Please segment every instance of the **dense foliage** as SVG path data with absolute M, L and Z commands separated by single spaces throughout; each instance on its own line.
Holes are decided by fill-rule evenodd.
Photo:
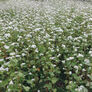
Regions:
M 92 9 L 90 6 L 86 7 L 87 4 L 79 4 L 79 2 L 76 6 L 75 3 L 71 4 L 64 2 L 60 1 L 54 2 L 44 3 L 43 1 L 42 3 L 36 2 L 30 2 L 33 6 L 28 5 L 24 7 L 28 7 L 30 8 L 25 8 L 21 7 L 20 9 L 15 8 L 9 8 L 6 10 L 1 10 L 0 13 L 0 92 L 91 92 L 92 90 L 92 13 Z

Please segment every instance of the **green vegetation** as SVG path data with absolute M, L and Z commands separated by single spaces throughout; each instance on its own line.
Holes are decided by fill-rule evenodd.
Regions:
M 18 7 L 6 9 L 0 11 L 0 92 L 92 92 L 92 13 L 91 9 L 92 10 L 91 6 L 86 7 L 84 3 L 79 4 L 75 5 L 74 1 L 72 5 L 68 3 L 61 1 L 54 2 L 56 1 L 52 2 L 44 3 L 34 2 L 35 3 L 31 2 L 33 6 L 28 7 L 28 5 L 24 7 L 28 8 Z

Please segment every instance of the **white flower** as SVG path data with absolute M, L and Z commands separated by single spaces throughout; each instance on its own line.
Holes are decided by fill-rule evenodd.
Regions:
M 33 31 L 40 31 L 41 29 L 42 28 L 37 28 Z
M 4 61 L 4 59 L 0 59 L 0 61 Z
M 58 54 L 57 57 L 60 57 L 61 54 Z
M 34 65 L 33 68 L 36 68 Z
M 66 47 L 63 43 L 62 46 L 64 49 Z
M 77 51 L 77 48 L 75 48 L 75 51 Z
M 89 55 L 92 57 L 92 54 Z
M 10 57 L 6 57 L 6 59 L 10 59 Z
M 61 29 L 55 31 L 62 32 L 64 31 Z
M 5 49 L 9 49 L 9 46 L 5 45 L 4 46 Z
M 67 60 L 73 60 L 74 58 L 75 57 L 71 57 L 67 58 Z
M 75 65 L 74 68 L 78 70 L 78 66 Z
M 54 52 L 54 49 L 51 49 L 51 52 Z
M 84 68 L 81 70 L 85 72 L 86 71 Z
M 54 67 L 56 67 L 56 65 L 54 64 L 50 64 Z
M 89 64 L 90 62 L 90 60 L 88 59 L 86 59 L 84 60 L 85 64 Z
M 75 91 L 78 91 L 78 88 L 76 88 Z
M 11 25 L 13 23 L 11 22 L 8 24 Z
M 40 90 L 36 91 L 39 92 L 40 92 Z
M 91 21 L 92 21 L 92 18 L 88 19 Z
M 84 33 L 84 36 L 87 37 L 88 37 L 88 34 Z
M 0 83 L 2 83 L 2 80 L 0 80 Z
M 51 60 L 55 59 L 55 57 L 50 57 Z
M 11 62 L 5 62 L 4 65 L 7 65 Z
M 22 63 L 21 66 L 25 65 L 25 63 Z
M 3 69 L 6 71 L 7 71 L 10 69 L 8 68 Z
M 77 57 L 85 57 L 83 55 L 79 53 Z
M 92 51 L 89 51 L 89 54 L 92 54 Z
M 62 63 L 65 63 L 65 60 L 63 60 Z
M 16 57 L 20 57 L 20 55 L 16 55 Z
M 73 83 L 71 82 L 73 81 L 69 81 L 69 84 Z
M 89 51 L 90 56 L 92 56 L 92 51 Z
M 0 40 L 3 40 L 1 37 Z
M 3 36 L 7 37 L 10 37 L 10 34 L 8 33 Z
M 13 52 L 9 54 L 12 56 L 15 55 L 15 52 Z
M 79 65 L 82 66 L 82 64 Z
M 36 48 L 36 45 L 33 45 L 30 47 L 35 48 Z
M 74 38 L 72 36 L 68 36 L 67 39 L 70 40 Z
M 12 91 L 10 90 L 12 89 L 8 89 L 8 92 Z
M 29 34 L 27 34 L 26 37 L 31 37 L 31 35 Z
M 34 49 L 36 50 L 34 51 L 38 53 L 38 49 Z
M 25 56 L 27 54 L 23 53 L 22 52 L 22 56 Z
M 32 79 L 32 81 L 35 81 L 35 79 Z
M 15 45 L 17 43 L 13 43 L 10 45 Z
M 9 85 L 13 85 L 13 81 L 11 80 L 9 84 Z
M 4 71 L 4 69 L 2 65 L 0 68 L 0 71 Z
M 78 87 L 78 92 L 83 91 L 81 90 L 85 87 L 82 85 Z
M 41 53 L 40 52 L 40 56 L 43 56 L 45 54 Z
M 32 75 L 31 71 L 29 74 L 30 75 Z
M 72 73 L 70 70 L 69 74 L 71 75 Z
M 62 32 L 64 31 L 60 28 L 56 28 L 54 29 L 58 32 Z

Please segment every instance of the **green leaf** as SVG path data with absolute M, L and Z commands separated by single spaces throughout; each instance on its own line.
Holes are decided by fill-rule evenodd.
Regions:
M 28 92 L 30 89 L 31 88 L 27 86 L 23 86 L 24 89 L 26 89 L 24 90 Z
M 53 92 L 57 92 L 57 89 L 53 89 Z
M 52 89 L 52 84 L 50 83 L 48 84 L 47 84 L 43 87 L 50 89 Z
M 33 82 L 31 80 L 27 80 L 27 83 L 32 84 Z
M 58 79 L 56 78 L 52 78 L 51 80 L 54 85 L 56 83 Z
M 20 72 L 19 71 L 19 75 L 18 73 L 19 77 L 24 77 L 24 74 Z

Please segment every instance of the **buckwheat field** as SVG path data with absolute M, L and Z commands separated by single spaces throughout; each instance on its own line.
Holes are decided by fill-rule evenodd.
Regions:
M 92 3 L 91 1 L 71 0 L 0 0 L 0 92 L 92 92 Z

